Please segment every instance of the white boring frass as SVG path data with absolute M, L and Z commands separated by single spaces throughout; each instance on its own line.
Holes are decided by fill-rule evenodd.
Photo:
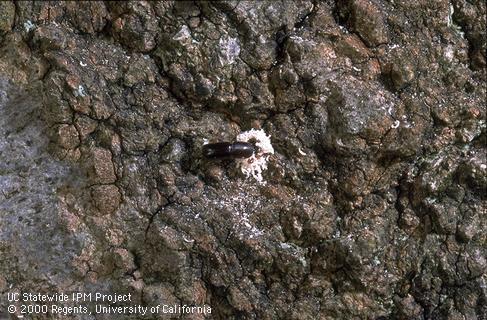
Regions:
M 259 183 L 264 184 L 266 183 L 262 176 L 262 172 L 267 169 L 267 163 L 271 154 L 274 154 L 274 149 L 271 144 L 270 137 L 261 129 L 258 130 L 253 129 L 240 133 L 235 140 L 242 142 L 253 142 L 256 147 L 256 152 L 250 157 L 236 160 L 237 167 L 241 169 L 242 173 L 248 177 L 253 176 Z

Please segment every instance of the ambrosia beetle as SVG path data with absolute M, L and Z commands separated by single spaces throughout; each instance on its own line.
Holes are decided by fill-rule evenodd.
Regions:
M 202 153 L 206 158 L 215 159 L 228 159 L 249 158 L 254 154 L 256 150 L 253 144 L 245 142 L 232 142 L 234 143 L 226 142 L 218 142 L 204 145 L 202 149 Z

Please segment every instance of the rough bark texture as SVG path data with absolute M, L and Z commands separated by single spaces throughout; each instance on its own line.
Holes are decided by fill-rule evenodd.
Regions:
M 208 319 L 486 319 L 487 262 L 486 191 L 486 3 L 479 0 L 397 1 L 375 0 L 319 1 L 115 2 L 0 2 L 0 312 L 6 315 L 6 292 L 124 292 L 133 294 L 133 303 L 149 306 L 164 303 L 210 305 L 212 314 L 164 315 L 159 318 Z M 203 141 L 233 141 L 238 133 L 251 128 L 262 128 L 270 135 L 276 152 L 265 172 L 266 186 L 244 177 L 231 161 L 213 162 L 201 158 Z M 54 314 L 34 316 L 39 319 L 64 319 L 68 316 Z M 113 319 L 109 316 L 79 315 L 79 319 Z

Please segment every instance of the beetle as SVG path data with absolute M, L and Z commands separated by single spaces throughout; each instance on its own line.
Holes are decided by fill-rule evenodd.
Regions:
M 253 144 L 245 142 L 237 142 L 230 143 L 232 142 L 222 142 L 207 144 L 203 146 L 202 151 L 204 157 L 211 159 L 228 159 L 249 158 L 254 154 L 256 150 Z

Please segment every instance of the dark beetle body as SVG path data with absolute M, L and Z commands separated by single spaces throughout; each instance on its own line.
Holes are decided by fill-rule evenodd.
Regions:
M 232 143 L 226 142 L 221 142 L 217 143 L 208 144 L 204 145 L 202 149 L 203 154 L 206 158 L 215 159 L 228 159 L 247 158 L 252 156 L 255 152 L 255 148 L 253 144 L 244 142 L 236 142 Z

